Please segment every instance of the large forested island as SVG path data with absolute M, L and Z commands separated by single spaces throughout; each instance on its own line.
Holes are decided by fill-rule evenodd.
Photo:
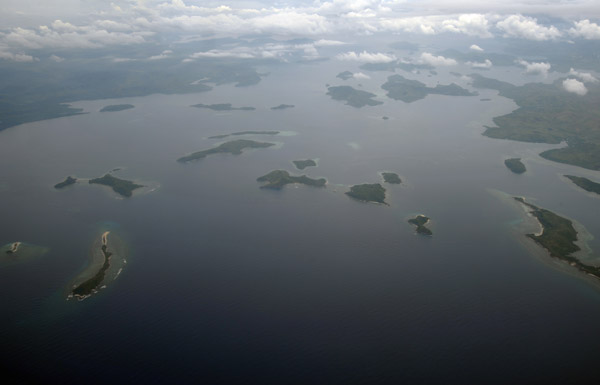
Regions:
M 344 193 L 354 199 L 365 202 L 370 202 L 384 204 L 388 205 L 385 201 L 385 195 L 386 189 L 378 183 L 376 184 L 365 184 L 355 185 L 351 187 L 350 191 Z
M 401 179 L 398 174 L 391 172 L 383 172 L 382 175 L 383 178 L 385 183 L 394 184 L 399 184 L 401 183 Z
M 293 163 L 297 169 L 302 170 L 305 168 L 310 167 L 314 167 L 317 165 L 315 161 L 311 159 L 307 159 L 305 160 L 294 160 Z
M 224 143 L 216 147 L 192 153 L 192 154 L 180 158 L 176 161 L 184 163 L 204 158 L 209 155 L 220 153 L 227 153 L 235 155 L 238 155 L 242 153 L 244 149 L 249 148 L 265 148 L 276 145 L 274 143 L 258 142 L 250 140 L 240 139 L 238 140 L 232 141 Z
M 527 236 L 546 249 L 552 257 L 566 262 L 582 271 L 595 277 L 600 278 L 600 268 L 582 263 L 579 259 L 571 255 L 581 249 L 576 243 L 578 235 L 571 221 L 556 214 L 548 210 L 538 207 L 527 202 L 521 197 L 513 198 L 531 210 L 530 213 L 538 220 L 542 227 L 541 234 L 527 234 Z
M 257 179 L 258 182 L 269 182 L 261 187 L 262 188 L 275 189 L 279 189 L 283 188 L 286 184 L 303 184 L 316 187 L 324 187 L 326 184 L 326 179 L 322 178 L 318 179 L 313 179 L 308 177 L 304 175 L 298 176 L 294 176 L 290 175 L 287 171 L 283 170 L 274 170 L 265 175 L 258 178 Z
M 120 104 L 116 105 L 110 105 L 106 106 L 99 111 L 101 112 L 116 112 L 120 111 L 134 108 L 136 106 L 129 104 Z
M 332 87 L 328 87 L 327 95 L 330 95 L 332 99 L 337 100 L 346 101 L 346 105 L 358 108 L 366 106 L 373 106 L 383 104 L 382 102 L 373 99 L 376 95 L 372 93 L 365 91 L 355 89 L 349 86 L 334 86 Z
M 77 179 L 73 177 L 69 176 L 65 179 L 65 180 L 61 182 L 54 185 L 54 188 L 59 189 L 61 189 L 68 186 L 76 183 L 77 181 Z
M 216 111 L 230 111 L 234 110 L 251 111 L 256 109 L 253 107 L 233 107 L 231 103 L 221 103 L 219 104 L 212 104 L 208 105 L 204 104 L 199 104 L 193 105 L 190 107 L 203 108 L 210 109 Z
M 210 136 L 209 139 L 219 139 L 226 138 L 230 136 L 234 136 L 253 135 L 277 135 L 281 132 L 277 131 L 242 131 L 240 132 L 236 132 L 229 134 L 224 134 L 220 135 Z
M 430 218 L 424 215 L 418 215 L 414 218 L 412 218 L 408 220 L 409 223 L 415 225 L 416 227 L 416 232 L 419 234 L 431 236 L 432 235 L 432 231 L 428 228 L 425 226 L 430 222 Z
M 521 174 L 526 172 L 526 168 L 524 164 L 522 163 L 520 158 L 509 158 L 511 159 L 506 159 L 504 162 L 507 168 L 509 168 L 512 172 L 517 174 Z
M 456 96 L 472 96 L 477 95 L 477 93 L 473 93 L 453 83 L 449 85 L 436 85 L 436 87 L 427 87 L 424 83 L 414 80 L 407 79 L 400 75 L 393 75 L 387 78 L 387 82 L 382 85 L 381 88 L 387 91 L 387 96 L 393 99 L 403 101 L 407 103 L 413 102 L 424 98 L 429 94 L 434 94 Z
M 581 188 L 589 192 L 593 192 L 597 194 L 600 194 L 600 183 L 597 183 L 590 180 L 586 178 L 570 175 L 564 175 L 569 179 L 575 184 Z
M 102 177 L 89 180 L 89 184 L 99 184 L 111 187 L 115 192 L 125 197 L 131 197 L 134 190 L 145 186 L 137 184 L 130 181 L 121 179 L 113 176 L 110 174 L 106 174 Z

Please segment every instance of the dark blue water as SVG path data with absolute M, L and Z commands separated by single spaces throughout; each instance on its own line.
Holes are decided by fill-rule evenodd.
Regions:
M 490 189 L 531 197 L 539 205 L 576 219 L 593 234 L 599 234 L 598 199 L 579 191 L 559 177 L 567 171 L 594 177 L 593 173 L 546 162 L 535 155 L 547 146 L 487 139 L 479 134 L 492 117 L 513 110 L 514 103 L 490 93 L 494 101 L 436 96 L 409 105 L 385 99 L 378 88 L 384 76 L 362 81 L 365 90 L 377 92 L 385 105 L 357 110 L 327 98 L 324 85 L 343 69 L 326 62 L 320 72 L 309 66 L 294 68 L 298 81 L 290 80 L 285 68 L 275 69 L 259 86 L 245 89 L 223 86 L 203 95 L 154 96 L 117 101 L 137 105 L 134 110 L 99 114 L 98 109 L 115 101 L 79 102 L 91 114 L 19 126 L 0 133 L 2 221 L 1 244 L 18 240 L 51 247 L 51 252 L 37 260 L 0 269 L 2 371 L 29 381 L 235 384 L 240 383 L 595 383 L 592 373 L 600 353 L 600 291 L 597 284 L 552 262 L 524 238 L 523 213 L 491 193 Z M 104 292 L 83 302 L 65 301 L 66 285 L 87 265 L 89 246 L 105 221 L 117 223 L 131 251 L 126 269 Z M 186 166 L 174 161 L 183 154 L 212 146 L 211 134 L 260 129 L 292 131 L 297 135 L 253 138 L 281 143 L 279 147 L 252 151 L 239 156 L 217 155 Z M 255 179 L 273 169 L 293 170 L 292 159 L 319 158 L 319 167 L 303 170 L 310 176 L 328 178 L 328 188 L 288 187 L 281 191 L 260 190 Z M 81 184 L 57 192 L 51 187 L 67 175 L 94 178 L 116 167 L 124 168 L 114 175 L 135 179 L 158 189 L 121 200 L 105 188 Z M 389 207 L 354 202 L 343 194 L 351 184 L 380 182 L 379 170 L 397 171 L 404 181 L 400 186 L 387 185 Z M 256 106 L 258 111 L 225 113 L 189 108 L 191 104 L 221 102 Z M 433 238 L 419 237 L 405 220 L 420 212 L 432 217 Z M 530 170 L 523 176 L 512 175 L 502 164 L 504 157 L 521 156 Z M 281 103 L 296 104 L 294 109 L 274 112 L 268 109 Z

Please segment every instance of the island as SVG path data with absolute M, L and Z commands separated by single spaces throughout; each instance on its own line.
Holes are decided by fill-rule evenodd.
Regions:
M 371 99 L 377 95 L 372 93 L 360 90 L 357 90 L 352 87 L 348 86 L 333 86 L 328 88 L 327 95 L 330 95 L 332 99 L 337 100 L 346 101 L 346 105 L 349 105 L 356 108 L 360 108 L 364 106 L 374 106 L 379 105 L 384 103 Z
M 351 78 L 353 78 L 354 74 L 352 72 L 348 71 L 346 71 L 339 73 L 336 77 L 341 79 L 343 80 L 347 80 Z
M 538 207 L 527 202 L 521 197 L 514 197 L 514 199 L 524 205 L 529 211 L 539 222 L 542 228 L 541 232 L 537 234 L 526 234 L 527 237 L 533 240 L 548 251 L 551 256 L 565 262 L 581 271 L 597 278 L 600 278 L 600 268 L 595 266 L 585 264 L 571 254 L 580 250 L 580 247 L 575 243 L 578 239 L 578 235 L 571 220 L 562 217 L 548 210 Z
M 233 110 L 252 111 L 256 109 L 253 107 L 233 107 L 231 103 L 221 103 L 219 104 L 210 104 L 212 105 L 200 104 L 192 105 L 191 107 L 199 108 L 203 108 L 210 109 L 216 111 L 231 111 Z
M 418 215 L 414 218 L 408 219 L 408 223 L 412 224 L 416 226 L 416 232 L 423 235 L 432 236 L 432 231 L 428 228 L 425 226 L 430 222 L 430 218 L 424 215 Z
M 594 192 L 592 193 L 600 194 L 600 183 L 597 183 L 590 180 L 586 178 L 570 175 L 564 175 L 565 177 L 569 179 L 575 184 L 581 188 L 589 192 Z
M 196 152 L 178 159 L 178 162 L 184 163 L 204 158 L 209 155 L 221 153 L 227 153 L 235 155 L 238 155 L 242 153 L 245 148 L 265 148 L 276 145 L 273 143 L 258 142 L 250 140 L 240 139 L 233 141 L 227 142 L 215 147 L 209 149 Z
M 387 91 L 387 96 L 393 99 L 402 101 L 406 103 L 410 103 L 424 98 L 430 94 L 435 94 L 453 96 L 474 96 L 479 94 L 473 93 L 453 83 L 449 85 L 436 85 L 436 87 L 427 87 L 424 83 L 414 80 L 407 79 L 400 75 L 393 75 L 388 77 L 387 82 L 382 85 L 381 88 Z
M 524 164 L 521 162 L 521 158 L 509 158 L 511 159 L 506 159 L 504 162 L 507 168 L 509 168 L 513 173 L 520 174 L 526 172 L 526 168 Z
M 210 136 L 209 139 L 220 139 L 225 138 L 231 136 L 253 135 L 277 135 L 281 132 L 277 131 L 243 131 L 239 132 L 236 132 L 229 134 Z
M 294 160 L 293 163 L 297 169 L 302 170 L 308 167 L 313 167 L 317 166 L 317 164 L 314 160 L 310 159 L 306 159 L 308 160 Z
M 385 116 L 383 116 L 382 119 L 385 120 L 389 120 L 389 117 Z
M 55 189 L 61 189 L 68 186 L 76 183 L 77 181 L 77 179 L 73 177 L 69 176 L 62 182 L 58 183 L 55 185 L 54 186 Z
M 400 184 L 401 182 L 401 180 L 398 174 L 391 172 L 383 172 L 382 175 L 383 178 L 385 183 L 394 184 Z
M 283 170 L 274 170 L 265 175 L 258 178 L 257 179 L 258 182 L 268 182 L 260 188 L 274 189 L 278 190 L 283 188 L 286 184 L 304 184 L 309 186 L 318 187 L 324 187 L 326 184 L 326 179 L 322 178 L 318 179 L 313 179 L 308 177 L 304 175 L 298 176 L 294 176 L 290 175 L 287 171 Z
M 284 104 L 280 104 L 280 105 L 272 107 L 271 106 L 271 110 L 282 110 L 296 107 L 294 105 Z
M 106 106 L 99 111 L 101 112 L 115 112 L 134 108 L 136 106 L 129 104 L 119 104 L 117 105 L 110 105 Z
M 385 195 L 386 189 L 378 183 L 376 184 L 363 184 L 351 186 L 350 191 L 344 193 L 353 199 L 365 202 L 369 202 L 378 203 L 386 205 L 388 204 L 385 201 Z
M 113 191 L 125 197 L 131 197 L 134 190 L 145 186 L 137 184 L 130 181 L 121 179 L 115 177 L 110 174 L 106 174 L 102 177 L 89 180 L 89 184 L 99 184 L 111 187 Z
M 35 245 L 24 242 L 16 241 L 4 245 L 0 247 L 0 266 L 1 266 L 24 262 L 30 259 L 46 254 L 49 248 Z

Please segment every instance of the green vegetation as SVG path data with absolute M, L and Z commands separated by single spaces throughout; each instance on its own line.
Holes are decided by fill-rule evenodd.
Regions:
M 202 108 L 210 109 L 216 111 L 230 111 L 235 110 L 252 111 L 256 109 L 253 107 L 232 107 L 232 104 L 228 103 L 221 103 L 219 104 L 213 104 L 209 105 L 201 104 L 192 105 L 191 107 Z
M 545 158 L 554 161 L 578 166 L 594 170 L 600 170 L 600 108 L 600 84 L 585 84 L 589 92 L 583 96 L 565 91 L 562 86 L 563 79 L 558 79 L 553 84 L 531 83 L 519 86 L 493 79 L 486 78 L 472 73 L 473 87 L 499 90 L 499 95 L 512 99 L 520 108 L 508 114 L 494 118 L 495 127 L 486 127 L 485 135 L 492 138 L 505 139 L 528 142 L 557 144 L 566 141 L 569 147 L 545 151 L 540 155 Z
M 100 110 L 100 112 L 115 112 L 133 108 L 136 106 L 129 104 L 120 104 L 118 105 L 110 105 L 105 107 Z
M 429 223 L 430 220 L 431 219 L 423 215 L 418 215 L 414 218 L 412 218 L 408 220 L 409 223 L 415 225 L 416 227 L 416 233 L 431 236 L 433 232 L 428 228 L 424 226 Z
M 253 135 L 277 135 L 281 132 L 277 131 L 243 131 L 241 132 L 236 132 L 229 134 L 218 135 L 209 137 L 209 139 L 220 139 L 225 138 L 231 136 Z
M 389 172 L 383 172 L 382 174 L 384 181 L 385 182 L 391 184 L 400 184 L 401 182 L 401 180 L 397 173 Z
M 298 176 L 291 176 L 287 171 L 283 170 L 274 170 L 265 175 L 258 178 L 257 179 L 258 182 L 269 182 L 261 187 L 261 188 L 276 189 L 282 189 L 285 185 L 290 184 L 298 183 L 316 187 L 324 187 L 327 181 L 323 178 L 317 179 L 312 179 L 304 175 Z
M 376 184 L 367 184 L 355 185 L 351 187 L 350 191 L 345 193 L 347 195 L 354 199 L 366 202 L 372 202 L 384 204 L 388 204 L 385 201 L 385 195 L 386 189 L 378 183 Z
M 336 77 L 341 79 L 343 80 L 347 80 L 354 77 L 352 76 L 354 76 L 352 72 L 348 71 L 346 71 L 339 73 Z
M 92 179 L 88 182 L 91 184 L 98 184 L 105 185 L 110 187 L 117 193 L 125 197 L 131 197 L 134 190 L 145 186 L 139 185 L 127 180 L 120 179 L 115 177 L 110 174 L 105 174 L 103 177 Z
M 581 188 L 589 192 L 593 192 L 597 194 L 600 194 L 600 183 L 597 183 L 583 177 L 574 176 L 570 175 L 564 175 L 569 179 L 575 184 Z
M 328 87 L 327 95 L 330 95 L 332 99 L 346 101 L 346 105 L 349 105 L 356 108 L 360 108 L 367 105 L 372 106 L 383 104 L 382 102 L 371 99 L 377 95 L 372 93 L 360 90 L 357 90 L 352 87 L 348 86 L 335 86 L 333 87 Z
M 387 91 L 387 96 L 396 100 L 401 100 L 407 103 L 410 103 L 424 98 L 429 94 L 436 94 L 454 96 L 472 96 L 477 95 L 453 83 L 449 85 L 437 85 L 435 88 L 427 87 L 424 83 L 414 80 L 407 79 L 400 75 L 393 75 L 388 77 L 387 82 L 382 85 L 381 88 Z
M 107 250 L 107 245 L 103 244 L 101 248 L 102 252 L 104 256 L 104 263 L 100 270 L 91 278 L 86 281 L 82 283 L 73 290 L 73 295 L 79 297 L 84 297 L 89 295 L 98 288 L 104 279 L 106 272 L 110 266 L 110 258 L 112 253 Z
M 257 142 L 250 140 L 240 139 L 238 140 L 232 141 L 224 143 L 216 147 L 192 153 L 192 154 L 179 158 L 177 161 L 182 163 L 204 158 L 209 155 L 220 153 L 229 153 L 235 155 L 241 154 L 244 149 L 249 148 L 265 148 L 276 145 L 272 143 Z
M 302 170 L 307 167 L 314 167 L 317 165 L 315 161 L 311 159 L 306 159 L 308 160 L 294 160 L 293 163 L 297 169 Z
M 284 104 L 280 104 L 280 105 L 273 107 L 271 107 L 271 110 L 282 110 L 296 107 L 294 105 Z
M 507 168 L 509 168 L 513 173 L 520 174 L 526 172 L 526 168 L 524 164 L 522 163 L 520 158 L 509 158 L 511 159 L 506 159 L 504 162 Z
M 77 179 L 70 176 L 68 176 L 64 181 L 59 183 L 54 186 L 54 188 L 59 189 L 61 189 L 68 186 L 76 183 L 77 181 Z

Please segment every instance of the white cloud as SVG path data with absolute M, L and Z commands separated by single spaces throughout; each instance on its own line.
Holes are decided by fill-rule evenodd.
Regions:
M 151 56 L 147 59 L 150 60 L 160 60 L 165 59 L 170 57 L 173 52 L 174 51 L 168 50 L 166 50 L 161 53 L 162 54 Z
M 600 27 L 598 24 L 590 22 L 590 21 L 586 19 L 574 23 L 574 27 L 568 30 L 570 35 L 577 37 L 582 37 L 586 39 L 600 39 Z
M 446 58 L 442 56 L 436 56 L 430 53 L 425 52 L 421 54 L 421 55 L 418 61 L 419 63 L 434 66 L 449 66 L 456 65 L 457 61 L 450 58 Z
M 351 50 L 350 52 L 339 54 L 335 57 L 339 60 L 350 61 L 356 61 L 366 63 L 389 63 L 398 59 L 393 55 L 386 54 L 382 53 L 371 53 L 364 51 L 361 53 L 357 53 Z
M 54 54 L 50 56 L 49 59 L 55 62 L 59 63 L 64 61 L 65 59 L 56 55 L 54 55 Z
M 581 96 L 586 95 L 588 91 L 583 82 L 581 82 L 575 79 L 565 79 L 562 83 L 564 89 L 569 92 L 574 93 Z
M 561 32 L 554 26 L 546 27 L 537 23 L 537 19 L 520 15 L 511 15 L 495 25 L 504 32 L 504 37 L 516 37 L 540 41 L 544 40 L 555 39 L 561 36 Z
M 568 74 L 572 76 L 574 76 L 585 82 L 591 83 L 595 83 L 599 81 L 595 76 L 590 73 L 581 72 L 577 71 L 572 68 L 571 68 Z
M 525 67 L 526 69 L 526 73 L 534 75 L 537 74 L 541 75 L 545 77 L 547 76 L 551 66 L 549 63 L 541 62 L 528 62 L 524 60 L 517 60 L 516 63 Z
M 314 46 L 319 47 L 333 46 L 337 46 L 346 45 L 347 43 L 341 41 L 333 40 L 321 39 L 315 42 L 314 41 Z
M 370 79 L 370 76 L 361 72 L 357 72 L 359 73 L 354 73 L 353 76 L 356 79 Z
M 446 32 L 466 34 L 470 36 L 489 37 L 493 37 L 489 30 L 489 22 L 485 14 L 462 14 L 460 15 L 438 16 L 422 16 L 395 18 L 385 18 L 380 21 L 380 29 L 396 32 L 403 32 L 418 33 L 428 35 L 433 35 Z
M 470 46 L 469 49 L 473 51 L 483 52 L 484 50 L 479 46 L 474 44 Z
M 13 53 L 5 51 L 0 51 L 0 59 L 8 60 L 18 62 L 30 62 L 37 61 L 40 60 L 30 55 L 28 55 L 20 53 Z
M 483 62 L 473 62 L 469 61 L 464 64 L 466 64 L 472 67 L 472 68 L 487 69 L 491 68 L 493 64 L 492 63 L 489 59 L 487 59 Z

